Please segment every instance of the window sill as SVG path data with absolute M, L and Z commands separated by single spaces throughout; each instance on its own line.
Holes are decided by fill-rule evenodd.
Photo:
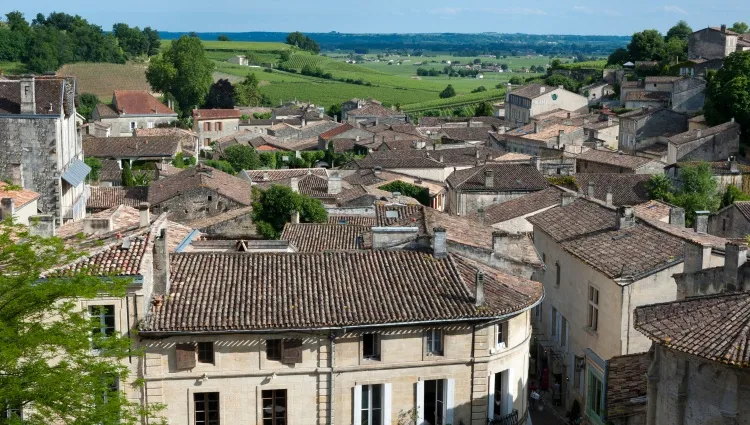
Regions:
M 585 327 L 584 330 L 588 333 L 593 336 L 598 337 L 598 332 L 595 330 L 589 327 Z
M 382 358 L 378 357 L 363 357 L 362 360 L 364 362 L 380 362 Z

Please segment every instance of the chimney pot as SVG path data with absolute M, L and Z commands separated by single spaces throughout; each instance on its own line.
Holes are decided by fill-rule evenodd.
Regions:
M 485 303 L 484 288 L 484 274 L 481 270 L 477 270 L 476 275 L 475 300 L 476 306 L 481 306 Z
M 609 190 L 606 195 L 606 202 L 607 206 L 613 206 L 613 195 L 611 191 L 612 190 Z
M 594 199 L 595 197 L 595 195 L 596 185 L 594 181 L 590 181 L 588 184 L 588 197 Z
M 15 200 L 12 198 L 2 198 L 1 202 L 0 219 L 5 220 L 11 218 L 15 215 Z M 26 224 L 25 222 L 21 224 Z
M 690 241 L 686 241 L 685 246 L 684 260 L 683 273 L 685 274 L 694 273 L 707 268 L 710 267 L 711 252 L 712 248 L 710 244 L 703 244 Z
M 32 236 L 38 236 L 44 238 L 56 236 L 55 219 L 53 215 L 35 215 L 30 217 L 29 218 L 29 234 Z
M 341 178 L 337 172 L 335 172 L 328 178 L 328 191 L 327 191 L 329 195 L 338 195 L 342 190 L 342 182 Z
M 291 224 L 299 224 L 300 222 L 300 212 L 295 210 L 291 212 Z
M 290 179 L 290 186 L 293 192 L 298 193 L 299 193 L 299 189 L 298 178 L 294 177 Z
M 148 227 L 151 221 L 150 218 L 150 204 L 147 202 L 141 202 L 139 205 L 139 221 L 140 227 Z
M 35 79 L 33 75 L 24 75 L 20 80 L 21 101 L 20 110 L 21 114 L 36 114 L 35 87 Z
M 533 130 L 535 134 L 538 133 L 539 133 L 540 128 L 539 123 L 538 121 L 534 121 L 534 123 Z
M 683 208 L 677 207 L 670 207 L 669 218 L 669 223 L 676 226 L 683 227 L 685 226 L 685 212 Z
M 721 27 L 721 31 L 722 33 L 726 33 L 727 28 L 726 24 L 722 24 Z
M 485 169 L 484 173 L 485 183 L 485 187 L 489 188 L 493 188 L 494 186 L 494 175 L 493 171 L 489 169 Z
M 561 194 L 561 207 L 565 207 L 565 206 L 569 205 L 575 200 L 576 194 L 571 192 L 563 191 Z
M 726 284 L 726 290 L 731 291 L 746 290 L 749 288 L 741 288 L 742 284 L 739 269 L 747 262 L 747 245 L 743 243 L 728 241 L 725 246 L 724 280 Z
M 167 228 L 163 228 L 159 230 L 158 235 L 154 241 L 153 250 L 154 289 L 153 290 L 154 295 L 164 295 L 169 294 L 170 284 L 170 264 L 168 242 L 168 235 Z
M 696 211 L 696 217 L 694 227 L 696 232 L 703 234 L 707 233 L 708 223 L 708 219 L 709 211 Z
M 443 258 L 447 256 L 447 230 L 443 227 L 437 227 L 432 229 L 434 234 L 433 239 L 433 253 L 434 257 L 439 258 Z
M 617 218 L 618 219 L 617 226 L 618 230 L 627 228 L 632 227 L 635 223 L 634 211 L 632 206 L 625 205 L 618 207 Z

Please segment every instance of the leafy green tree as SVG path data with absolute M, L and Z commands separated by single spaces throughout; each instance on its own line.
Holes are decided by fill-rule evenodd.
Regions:
M 631 41 L 628 45 L 628 52 L 631 60 L 636 61 L 662 60 L 664 53 L 664 39 L 660 33 L 656 30 L 645 30 L 633 34 Z
M 299 211 L 301 222 L 325 222 L 327 218 L 327 212 L 320 201 L 294 192 L 288 186 L 274 185 L 270 188 L 263 191 L 253 187 L 253 217 L 258 233 L 267 239 L 278 239 L 286 223 L 290 221 L 292 212 Z
M 260 168 L 260 160 L 257 152 L 252 146 L 242 145 L 232 145 L 225 149 L 221 156 L 221 160 L 227 161 L 232 167 L 236 173 L 242 170 L 255 170 Z
M 509 83 L 512 85 L 522 85 L 524 82 L 522 78 L 517 76 L 513 76 L 515 77 L 510 78 Z
M 720 202 L 720 198 L 717 194 L 718 185 L 712 173 L 710 165 L 705 163 L 697 165 L 681 167 L 679 176 L 680 180 L 676 187 L 666 175 L 654 175 L 648 183 L 648 190 L 650 198 L 668 202 L 683 208 L 686 214 L 686 225 L 693 225 L 696 216 L 695 211 L 716 211 Z
M 430 197 L 428 189 L 408 183 L 400 181 L 396 181 L 379 187 L 378 189 L 393 193 L 398 192 L 405 196 L 413 198 L 420 202 L 423 205 L 430 206 Z
M 87 177 L 86 176 L 87 181 L 99 182 L 100 174 L 102 167 L 102 162 L 98 158 L 90 157 L 86 157 L 83 162 L 90 167 L 91 171 Z
M 161 55 L 152 59 L 146 72 L 147 79 L 153 90 L 171 94 L 179 105 L 183 116 L 189 116 L 194 106 L 201 105 L 207 94 L 213 80 L 213 62 L 207 58 L 201 42 L 197 37 L 182 36 L 171 44 Z
M 718 72 L 709 74 L 704 109 L 707 122 L 713 126 L 729 121 L 733 118 L 741 125 L 742 133 L 742 142 L 746 144 L 750 143 L 750 52 L 735 52 L 724 59 L 724 66 Z
M 544 80 L 545 84 L 556 87 L 561 85 L 567 90 L 573 92 L 577 92 L 580 84 L 575 80 L 569 77 L 565 76 L 561 74 L 553 74 Z
M 482 102 L 476 107 L 474 115 L 475 116 L 479 117 L 484 116 L 492 116 L 494 115 L 494 111 L 492 105 L 488 102 Z
M 647 189 L 650 199 L 654 200 L 658 200 L 666 202 L 672 202 L 672 195 L 673 187 L 671 179 L 666 174 L 656 174 L 652 176 L 647 185 Z
M 149 39 L 147 35 L 140 31 L 141 30 L 137 27 L 130 28 L 127 24 L 121 23 L 113 24 L 113 32 L 123 50 L 131 57 L 142 55 L 147 55 L 149 51 Z
M 226 173 L 232 175 L 236 175 L 236 172 L 233 167 L 230 163 L 224 160 L 214 160 L 213 159 L 209 160 L 203 161 L 204 166 L 205 165 Z
M 226 35 L 222 34 L 217 37 L 218 42 L 219 41 L 227 42 L 232 40 Z
M 79 95 L 77 111 L 87 120 L 91 120 L 92 113 L 99 101 L 98 97 L 96 95 L 89 93 L 83 93 Z
M 206 97 L 204 105 L 206 108 L 227 109 L 233 109 L 235 105 L 235 99 L 236 97 L 235 88 L 228 79 L 220 79 L 213 84 L 212 84 Z
M 622 65 L 630 61 L 630 54 L 627 49 L 623 48 L 617 48 L 613 53 L 608 56 L 607 65 Z
M 727 206 L 731 205 L 737 201 L 746 201 L 750 200 L 750 196 L 749 196 L 742 192 L 742 190 L 736 186 L 732 185 L 729 185 L 722 196 L 722 200 L 719 209 L 723 208 Z
M 455 97 L 456 95 L 455 89 L 454 89 L 452 85 L 449 84 L 439 95 L 439 97 L 444 99 L 447 98 Z
M 242 82 L 235 85 L 234 90 L 234 102 L 236 105 L 249 106 L 260 106 L 269 103 L 260 92 L 258 80 L 254 73 L 249 73 Z
M 133 178 L 133 186 L 149 186 L 151 183 L 151 175 L 145 171 L 139 171 L 136 173 L 134 173 Z
M 183 169 L 188 168 L 196 164 L 196 158 L 192 156 L 186 157 L 183 152 L 180 152 L 175 155 L 175 157 L 171 162 L 174 167 Z
M 747 33 L 749 29 L 748 24 L 744 22 L 735 22 L 732 27 L 728 29 L 737 33 L 742 34 Z
M 673 37 L 666 42 L 664 46 L 664 58 L 670 61 L 677 62 L 681 60 L 687 59 L 688 53 L 688 42 L 684 40 L 677 37 Z
M 508 64 L 503 63 L 503 64 L 500 65 L 501 68 L 504 72 L 508 70 L 509 68 Z
M 471 91 L 471 93 L 476 93 L 483 92 L 487 91 L 486 87 L 482 86 L 479 86 L 479 87 Z
M 110 276 L 104 279 L 77 270 L 40 277 L 51 270 L 80 258 L 80 253 L 66 246 L 60 238 L 46 239 L 29 235 L 24 226 L 14 225 L 7 219 L 0 227 L 0 253 L 3 271 L 0 277 L 0 358 L 3 362 L 0 383 L 0 399 L 4 402 L 2 423 L 11 424 L 43 425 L 55 423 L 78 424 L 140 424 L 142 409 L 128 401 L 126 393 L 115 388 L 115 382 L 129 383 L 127 361 L 129 356 L 137 357 L 141 354 L 131 349 L 131 339 L 125 334 L 97 332 L 101 325 L 92 323 L 87 310 L 81 311 L 74 300 L 95 298 L 103 294 L 113 297 L 124 297 L 129 280 Z M 7 417 L 8 409 L 23 408 L 23 419 L 17 416 Z M 92 346 L 97 348 L 98 354 L 92 354 Z
M 160 37 L 158 31 L 153 29 L 150 27 L 144 27 L 143 32 L 146 36 L 149 42 L 148 56 L 154 56 L 158 54 L 160 49 L 161 43 Z
M 692 28 L 688 24 L 685 20 L 680 20 L 676 25 L 669 29 L 665 37 L 665 41 L 667 42 L 674 38 L 676 38 L 682 41 L 687 42 L 688 38 L 693 32 Z
M 135 178 L 131 166 L 130 162 L 126 160 L 123 160 L 122 171 L 121 173 L 122 185 L 126 187 L 130 187 L 135 186 Z
M 260 163 L 261 168 L 273 169 L 277 169 L 277 156 L 275 152 L 261 152 L 259 155 Z
M 338 123 L 342 121 L 342 109 L 340 104 L 334 104 L 330 106 L 329 106 L 327 110 L 326 109 L 326 114 L 337 119 Z
M 286 43 L 290 45 L 295 46 L 303 50 L 311 52 L 317 54 L 320 52 L 320 47 L 317 42 L 305 35 L 299 32 L 294 32 L 289 34 L 286 39 Z
M 281 62 L 285 62 L 290 60 L 291 56 L 291 52 L 289 50 L 285 50 L 280 53 L 280 58 Z

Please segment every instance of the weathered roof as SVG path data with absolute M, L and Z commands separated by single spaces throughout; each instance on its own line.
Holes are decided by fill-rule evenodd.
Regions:
M 362 235 L 371 230 L 371 227 L 348 224 L 308 223 L 293 224 L 287 223 L 279 239 L 288 241 L 293 245 L 301 252 L 317 253 L 327 251 L 350 251 L 357 250 L 362 248 Z
M 172 115 L 176 117 L 177 114 L 146 91 L 140 90 L 115 90 L 113 98 L 119 113 L 126 115 Z
M 725 132 L 728 133 L 733 133 L 739 136 L 741 130 L 739 124 L 732 121 L 731 121 L 715 126 L 703 129 L 690 130 L 686 132 L 673 136 L 668 139 L 669 143 L 680 145 L 694 141 L 699 139 L 717 135 Z
M 235 201 L 245 206 L 251 205 L 252 199 L 250 183 L 244 180 L 204 165 L 198 166 L 186 169 L 180 173 L 152 183 L 149 187 L 148 200 L 153 206 L 188 191 L 203 188 L 208 188 L 214 190 L 219 194 Z
M 607 229 L 615 225 L 616 217 L 616 212 L 612 209 L 596 203 L 579 198 L 565 207 L 556 207 L 532 216 L 528 219 L 533 225 L 548 234 L 555 240 L 559 242 L 578 236 Z
M 373 216 L 351 215 L 333 215 L 329 214 L 328 216 L 327 223 L 332 224 L 346 225 L 365 226 L 369 228 L 377 225 L 377 217 Z
M 536 303 L 542 296 L 541 284 L 494 271 L 484 274 L 485 305 L 477 307 L 474 301 L 475 279 L 477 268 L 473 263 L 451 255 L 441 259 L 421 252 L 382 251 L 292 254 L 229 254 L 203 253 L 175 254 L 171 256 L 171 291 L 164 303 L 147 316 L 141 327 L 142 332 L 211 332 L 270 329 L 302 329 L 443 320 L 464 320 L 488 318 L 519 311 Z
M 606 394 L 607 419 L 613 419 L 630 416 L 645 410 L 647 394 L 647 374 L 651 361 L 648 353 L 633 354 L 613 357 L 607 361 Z
M 242 115 L 241 111 L 236 109 L 194 109 L 192 112 L 193 119 L 198 121 L 202 120 L 213 119 L 230 119 L 235 118 L 239 119 Z
M 177 154 L 181 148 L 181 144 L 178 138 L 170 136 L 158 136 L 154 137 L 144 136 L 135 136 L 131 137 L 107 137 L 103 138 L 89 137 L 83 139 L 83 150 L 86 157 L 109 158 L 135 158 L 158 157 L 166 157 L 170 158 Z
M 35 114 L 40 115 L 60 115 L 62 112 L 69 116 L 67 102 L 72 102 L 72 99 L 67 99 L 66 86 L 69 82 L 65 78 L 53 77 L 35 77 L 34 82 L 35 108 Z M 0 79 L 0 114 L 21 114 L 21 83 L 20 79 L 14 78 Z
M 320 134 L 319 137 L 324 140 L 328 140 L 355 128 L 352 125 L 345 123 Z
M 685 77 L 679 76 L 646 76 L 645 79 L 645 83 L 647 84 L 652 83 L 650 84 L 659 83 L 672 83 L 679 80 L 683 79 Z
M 87 208 L 96 210 L 112 208 L 120 205 L 124 205 L 132 207 L 138 207 L 140 203 L 147 200 L 148 187 L 120 187 L 122 186 L 111 187 L 91 186 L 90 191 L 90 196 L 87 202 Z
M 649 158 L 639 157 L 618 152 L 611 152 L 603 150 L 591 149 L 580 154 L 570 156 L 580 160 L 604 164 L 635 170 L 655 160 Z
M 290 179 L 294 177 L 300 178 L 310 174 L 316 175 L 320 177 L 327 177 L 327 171 L 323 168 L 303 168 L 299 169 L 286 169 L 264 170 L 243 170 L 241 173 L 245 174 L 254 183 L 264 183 L 273 182 Z
M 563 191 L 556 187 L 547 187 L 549 188 L 535 192 L 498 204 L 494 204 L 484 208 L 485 223 L 492 225 L 539 211 L 560 204 Z M 473 213 L 469 216 L 479 218 L 479 213 Z
M 548 183 L 544 177 L 536 168 L 530 164 L 498 163 L 492 163 L 453 172 L 446 180 L 449 185 L 460 190 L 464 190 L 527 191 L 541 190 L 548 187 Z M 491 171 L 493 176 L 493 183 L 492 187 L 485 186 L 485 172 Z
M 253 206 L 249 206 L 245 207 L 239 208 L 229 210 L 221 214 L 214 216 L 201 218 L 188 223 L 187 226 L 188 226 L 194 229 L 201 230 L 208 228 L 215 225 L 229 221 L 245 215 L 251 214 L 253 210 Z
M 444 128 L 440 131 L 445 135 L 445 138 L 462 141 L 481 141 L 486 142 L 488 139 L 488 133 L 492 131 L 492 127 L 462 127 L 458 128 Z
M 10 185 L 4 181 L 0 181 L 0 199 L 8 198 L 13 199 L 15 208 L 19 209 L 40 197 L 39 193 L 26 189 L 14 190 L 10 190 L 6 188 Z
M 636 217 L 654 220 L 660 220 L 669 217 L 671 209 L 670 205 L 664 203 L 656 200 L 650 200 L 640 204 L 634 205 L 634 210 Z
M 682 352 L 713 361 L 740 367 L 750 366 L 750 326 L 750 292 L 741 292 L 690 298 L 680 301 L 638 307 L 635 311 L 635 328 L 655 342 L 669 349 Z
M 625 99 L 626 102 L 631 101 L 647 101 L 664 102 L 668 102 L 671 98 L 671 93 L 667 92 L 638 90 L 634 90 L 627 93 Z
M 109 105 L 105 104 L 96 104 L 95 110 L 100 118 L 118 118 L 119 114 Z
M 604 201 L 608 192 L 612 194 L 612 198 L 614 206 L 639 204 L 649 200 L 647 185 L 652 176 L 648 174 L 628 174 L 606 173 L 578 173 L 574 177 L 579 187 L 579 190 L 588 196 L 588 192 L 589 184 L 594 183 L 594 198 Z
M 398 116 L 403 115 L 403 112 L 393 111 L 378 104 L 370 104 L 354 110 L 347 111 L 347 117 L 368 117 L 372 116 L 379 117 Z
M 550 86 L 541 84 L 531 84 L 519 88 L 515 90 L 513 90 L 510 94 L 530 99 L 535 99 L 533 98 L 539 97 L 554 90 L 557 90 L 557 87 Z

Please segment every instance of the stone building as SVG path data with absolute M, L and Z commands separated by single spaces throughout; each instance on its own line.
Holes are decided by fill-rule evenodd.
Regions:
M 700 264 L 676 276 L 678 299 L 669 303 L 641 306 L 635 310 L 635 328 L 653 342 L 653 359 L 648 370 L 648 406 L 646 418 L 647 425 L 744 424 L 750 423 L 750 402 L 746 388 L 750 378 L 747 368 L 750 362 L 746 348 L 749 341 L 746 329 L 750 296 L 747 275 L 747 248 L 746 244 L 726 243 L 726 262 L 723 267 L 706 268 L 706 264 Z M 696 249 L 706 249 L 699 245 Z
M 567 197 L 561 205 L 528 218 L 534 227 L 533 241 L 546 266 L 542 279 L 545 290 L 545 300 L 534 324 L 541 334 L 538 341 L 539 350 L 536 354 L 538 377 L 547 369 L 550 384 L 556 381 L 561 384 L 564 404 L 568 406 L 576 399 L 581 404 L 583 415 L 592 423 L 605 424 L 605 403 L 602 395 L 606 385 L 606 361 L 616 356 L 645 352 L 651 347 L 648 338 L 636 332 L 632 317 L 636 307 L 657 302 L 668 302 L 677 299 L 677 290 L 672 275 L 700 264 L 723 266 L 725 240 L 705 233 L 705 215 L 698 218 L 700 232 L 684 228 L 684 224 L 668 224 L 655 219 L 636 217 L 632 207 L 623 206 L 616 209 L 589 199 Z M 684 223 L 684 215 L 676 208 L 672 215 L 672 223 Z
M 446 180 L 448 188 L 448 212 L 453 215 L 467 215 L 493 204 L 498 204 L 547 188 L 549 184 L 544 177 L 532 163 L 487 164 L 462 170 L 455 171 Z
M 474 219 L 496 229 L 509 232 L 522 233 L 531 233 L 534 227 L 529 223 L 527 219 L 534 215 L 554 207 L 560 205 L 563 194 L 566 191 L 556 186 L 550 186 L 548 188 L 535 192 L 501 203 L 489 205 L 478 211 L 467 215 L 467 217 Z
M 193 130 L 198 136 L 198 144 L 200 149 L 210 149 L 212 142 L 239 131 L 239 124 L 241 116 L 241 111 L 234 109 L 194 109 L 192 113 L 193 119 Z
M 642 150 L 657 144 L 665 134 L 678 134 L 688 130 L 687 115 L 664 108 L 642 108 L 619 115 L 619 150 L 634 155 L 638 154 Z
M 632 174 L 663 174 L 665 163 L 647 158 L 630 155 L 622 152 L 613 152 L 604 150 L 590 149 L 578 155 L 568 155 L 576 159 L 576 173 L 609 173 Z
M 101 104 L 97 105 L 92 113 L 92 121 L 99 124 L 103 127 L 109 129 L 108 135 L 115 136 L 132 136 L 137 129 L 149 129 L 154 128 L 159 124 L 167 124 L 177 120 L 179 116 L 171 108 L 163 104 L 147 91 L 139 90 L 114 90 L 111 105 Z M 103 134 L 93 134 L 100 137 L 107 137 Z
M 726 238 L 741 239 L 750 235 L 750 201 L 737 201 L 732 204 L 723 208 L 709 216 L 708 227 L 708 231 L 710 234 Z
M 506 94 L 505 107 L 505 120 L 522 125 L 529 123 L 532 117 L 556 109 L 562 109 L 569 112 L 584 112 L 588 110 L 588 98 L 566 90 L 562 86 L 554 87 L 537 84 L 532 84 L 513 90 L 509 87 Z
M 23 225 L 28 225 L 30 217 L 38 214 L 37 200 L 41 197 L 38 193 L 25 189 L 21 189 L 9 187 L 8 183 L 0 181 L 0 220 L 5 220 L 12 217 L 14 222 Z
M 606 378 L 607 385 L 605 391 L 605 420 L 613 425 L 642 425 L 646 424 L 647 398 L 647 372 L 652 360 L 647 352 L 613 357 L 606 362 Z
M 46 76 L 42 77 L 25 76 L 18 78 L 8 78 L 0 80 L 0 176 L 25 189 L 39 193 L 38 208 L 42 213 L 51 214 L 58 225 L 68 220 L 81 220 L 84 216 L 88 194 L 84 181 L 90 170 L 83 160 L 81 136 L 76 125 L 76 109 L 75 105 L 76 87 L 75 78 Z
M 698 58 L 708 60 L 723 59 L 736 51 L 741 51 L 746 49 L 749 38 L 746 34 L 739 34 L 727 29 L 727 25 L 721 25 L 721 27 L 710 27 L 693 32 L 689 37 L 688 42 L 688 59 L 694 59 Z
M 670 165 L 680 161 L 706 161 L 711 162 L 724 160 L 739 154 L 741 126 L 732 119 L 730 122 L 704 129 L 691 130 L 668 138 L 668 151 L 667 160 Z

